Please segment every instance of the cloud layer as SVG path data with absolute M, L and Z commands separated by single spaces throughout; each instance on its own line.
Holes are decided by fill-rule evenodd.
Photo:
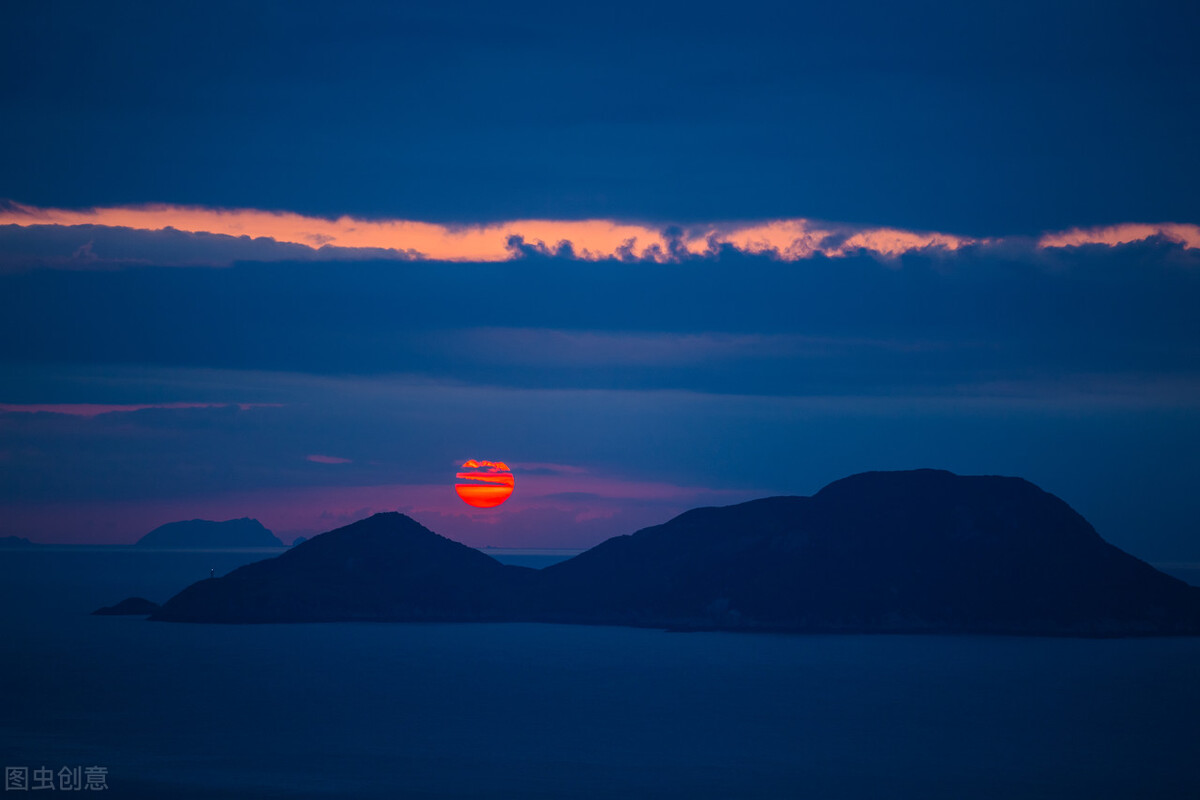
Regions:
M 968 237 L 945 233 L 866 227 L 799 219 L 787 219 L 680 226 L 664 226 L 599 219 L 571 220 L 536 219 L 472 225 L 450 225 L 399 219 L 321 218 L 291 212 L 162 205 L 121 206 L 78 210 L 38 207 L 9 203 L 0 208 L 0 225 L 28 230 L 26 239 L 6 242 L 4 259 L 10 267 L 33 263 L 96 268 L 130 262 L 146 264 L 225 265 L 237 260 L 334 260 L 382 258 L 484 263 L 504 262 L 532 254 L 553 255 L 587 261 L 608 260 L 670 262 L 715 255 L 725 250 L 794 261 L 820 256 L 839 259 L 859 252 L 890 259 L 917 252 L 952 252 L 965 247 L 1022 246 L 1049 249 L 1094 245 L 1113 246 L 1157 238 L 1191 249 L 1200 248 L 1200 226 L 1177 223 L 1136 223 L 1045 233 L 1034 241 Z M 101 247 L 96 246 L 96 232 L 106 235 Z M 72 236 L 70 248 L 63 247 L 63 236 Z

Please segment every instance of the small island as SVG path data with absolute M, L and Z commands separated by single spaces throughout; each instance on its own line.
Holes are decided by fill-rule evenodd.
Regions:
M 226 521 L 193 520 L 168 523 L 160 526 L 143 536 L 135 545 L 139 547 L 168 549 L 189 548 L 280 548 L 287 546 L 256 519 L 242 518 Z
M 112 606 L 107 606 L 94 610 L 91 615 L 106 616 L 131 615 L 146 616 L 160 610 L 160 605 L 142 597 L 129 597 Z

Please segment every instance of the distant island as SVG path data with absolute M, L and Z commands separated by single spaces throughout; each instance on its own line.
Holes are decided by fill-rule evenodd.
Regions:
M 10 535 L 0 537 L 0 549 L 21 549 L 37 547 L 38 545 L 26 538 Z
M 160 605 L 141 597 L 130 597 L 114 605 L 100 608 L 93 611 L 91 615 L 106 616 L 134 615 L 143 616 L 151 614 L 160 609 Z
M 242 518 L 228 521 L 191 520 L 168 523 L 156 528 L 145 535 L 135 545 L 140 547 L 161 548 L 200 548 L 285 547 L 284 543 L 275 536 L 256 519 Z
M 502 564 L 482 552 L 437 535 L 401 513 L 380 514 L 318 536 L 277 556 L 186 587 L 149 618 L 162 621 L 245 623 L 333 621 L 534 621 L 705 630 L 806 632 L 959 633 L 1076 636 L 1200 635 L 1200 589 L 1164 574 L 1103 540 L 1086 520 L 1058 498 L 1019 478 L 959 475 L 937 470 L 863 473 L 834 482 L 811 497 L 773 497 L 727 507 L 694 509 L 660 525 L 609 540 L 571 559 L 540 570 Z

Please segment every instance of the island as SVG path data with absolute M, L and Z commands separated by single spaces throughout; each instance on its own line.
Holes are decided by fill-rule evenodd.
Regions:
M 141 597 L 129 597 L 112 606 L 105 606 L 93 611 L 92 615 L 106 616 L 129 615 L 137 615 L 144 616 L 152 614 L 160 609 L 160 605 Z
M 147 533 L 135 544 L 139 547 L 170 549 L 181 548 L 282 548 L 286 545 L 256 519 L 243 518 L 225 521 L 213 521 L 197 519 L 164 524 Z
M 540 570 L 504 565 L 479 551 L 437 535 L 401 513 L 380 514 L 315 537 L 280 555 L 186 587 L 149 618 L 158 621 L 245 623 L 336 621 L 520 621 L 637 626 L 672 629 L 825 633 L 953 633 L 1103 637 L 1200 634 L 1200 589 L 1166 575 L 1103 540 L 1087 521 L 1062 500 L 1017 477 L 961 476 L 940 470 L 862 473 L 834 482 L 811 497 L 772 497 L 726 507 L 694 509 L 658 526 L 610 539 L 571 559 Z
M 26 538 L 13 535 L 8 535 L 4 536 L 0 536 L 0 549 L 25 549 L 37 547 L 38 545 Z

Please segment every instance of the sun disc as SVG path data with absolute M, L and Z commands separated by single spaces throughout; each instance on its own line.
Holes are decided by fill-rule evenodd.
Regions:
M 460 498 L 469 505 L 478 508 L 494 508 L 504 503 L 513 492 L 515 481 L 510 468 L 503 462 L 483 461 L 472 459 L 465 462 L 455 477 L 461 482 L 455 484 L 455 489 Z

